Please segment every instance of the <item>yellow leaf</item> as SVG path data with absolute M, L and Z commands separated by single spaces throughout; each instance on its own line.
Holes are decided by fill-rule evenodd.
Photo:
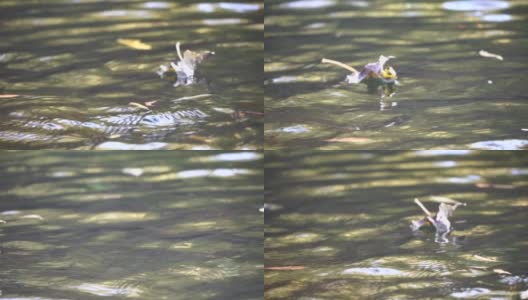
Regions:
M 130 47 L 134 49 L 141 50 L 151 50 L 151 45 L 144 43 L 139 40 L 131 39 L 119 39 L 116 41 L 120 44 Z

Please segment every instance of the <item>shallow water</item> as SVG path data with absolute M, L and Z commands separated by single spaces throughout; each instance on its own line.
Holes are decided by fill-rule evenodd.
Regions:
M 453 299 L 457 298 L 486 299 L 517 299 L 519 292 L 528 290 L 528 245 L 524 237 L 528 227 L 526 217 L 528 182 L 528 154 L 512 152 L 423 151 L 413 152 L 297 152 L 291 153 L 275 151 L 266 153 L 265 264 L 267 268 L 284 268 L 265 271 L 265 299 Z M 412 201 L 417 196 L 430 211 L 436 211 L 439 204 L 427 200 L 432 195 L 449 197 L 468 204 L 458 208 L 450 219 L 454 230 L 446 236 L 437 236 L 431 228 L 413 232 L 409 226 L 411 221 L 423 217 L 423 212 Z
M 522 1 L 436 1 L 426 3 L 382 1 L 287 1 L 280 0 L 266 2 L 265 15 L 265 72 L 266 148 L 373 149 L 467 149 L 526 149 L 528 143 L 526 123 L 528 104 L 525 69 L 527 48 L 526 3 Z M 389 62 L 397 71 L 401 86 L 396 86 L 391 97 L 380 91 L 368 92 L 365 85 L 344 84 L 343 80 L 350 72 L 335 66 L 319 63 L 323 57 L 344 62 L 360 70 L 365 64 L 376 61 L 380 55 L 397 57 Z M 479 50 L 501 55 L 503 60 L 479 56 Z
M 262 299 L 263 216 L 259 209 L 262 205 L 262 154 L 253 152 L 235 152 L 186 153 L 151 151 L 148 156 L 132 152 L 96 152 L 69 152 L 35 153 L 3 153 L 0 159 L 0 274 L 0 299 Z
M 149 149 L 262 149 L 263 47 L 263 5 L 258 3 L 171 1 L 124 1 L 110 3 L 93 1 L 7 1 L 0 1 L 0 35 L 0 147 L 12 149 L 37 149 L 46 148 L 91 149 L 107 141 L 114 141 L 113 148 L 126 150 L 128 145 L 145 145 Z M 183 49 L 215 51 L 216 55 L 202 64 L 199 69 L 202 75 L 200 82 L 191 86 L 173 87 L 175 77 L 160 79 L 156 72 L 158 67 L 176 58 L 175 41 L 181 41 Z M 150 50 L 137 49 L 118 43 L 118 39 L 138 39 L 151 46 Z M 157 101 L 149 110 L 128 104 L 134 102 L 144 105 L 151 101 Z

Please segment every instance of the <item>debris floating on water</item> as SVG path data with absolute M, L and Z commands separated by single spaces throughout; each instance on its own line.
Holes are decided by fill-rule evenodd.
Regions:
M 182 85 L 189 85 L 195 83 L 195 75 L 198 65 L 202 63 L 206 59 L 210 56 L 216 53 L 212 51 L 194 52 L 189 50 L 185 50 L 182 55 L 180 47 L 180 42 L 176 42 L 176 49 L 179 61 L 173 61 L 168 64 L 170 65 L 161 65 L 157 72 L 157 73 L 162 79 L 165 73 L 169 72 L 170 68 L 175 72 L 177 76 L 177 80 L 174 84 L 175 87 Z
M 385 64 L 391 59 L 395 58 L 395 56 L 388 56 L 380 55 L 378 61 L 366 64 L 361 72 L 358 71 L 354 68 L 341 62 L 329 59 L 324 58 L 320 61 L 323 63 L 327 63 L 335 65 L 345 69 L 353 73 L 346 77 L 346 81 L 349 83 L 354 84 L 362 83 L 361 82 L 366 79 L 378 79 L 385 83 L 397 83 L 397 74 L 395 70 L 391 67 L 385 67 Z
M 501 61 L 503 61 L 503 57 L 500 55 L 492 53 L 489 52 L 484 50 L 480 50 L 479 53 L 480 56 L 488 58 L 493 58 L 497 59 Z
M 462 203 L 452 199 L 446 197 L 432 196 L 430 200 L 440 203 L 438 213 L 434 214 L 429 211 L 421 202 L 418 198 L 415 198 L 414 201 L 422 210 L 426 215 L 424 218 L 417 220 L 412 221 L 410 226 L 413 231 L 417 231 L 418 230 L 425 225 L 430 224 L 434 226 L 437 233 L 447 233 L 451 231 L 451 223 L 449 219 L 458 206 L 466 206 L 466 203 Z

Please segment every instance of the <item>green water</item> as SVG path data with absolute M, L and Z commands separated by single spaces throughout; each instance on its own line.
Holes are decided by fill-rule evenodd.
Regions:
M 265 267 L 291 267 L 295 270 L 265 270 L 265 299 L 518 299 L 519 293 L 528 289 L 528 244 L 524 237 L 528 227 L 526 220 L 528 181 L 528 154 L 507 151 L 495 152 L 297 152 L 266 152 L 265 175 L 266 194 L 265 231 Z M 448 197 L 468 204 L 458 208 L 450 219 L 454 230 L 443 238 L 430 229 L 413 233 L 409 226 L 411 221 L 423 217 L 423 212 L 412 201 L 417 196 L 430 211 L 437 211 L 438 204 L 427 200 L 432 195 Z
M 266 121 L 265 128 L 266 148 L 366 149 L 513 149 L 526 148 L 528 144 L 526 122 L 528 112 L 526 78 L 527 28 L 526 3 L 522 1 L 443 1 L 418 2 L 317 0 L 313 1 L 278 1 L 266 1 L 265 12 L 265 99 Z M 320 63 L 322 58 L 339 60 L 360 70 L 365 64 L 376 61 L 380 55 L 397 57 L 389 62 L 396 69 L 401 84 L 390 98 L 379 91 L 370 94 L 365 85 L 352 85 L 342 83 L 349 71 L 330 65 Z M 501 55 L 503 60 L 478 55 L 479 50 Z
M 47 148 L 80 149 L 132 149 L 141 146 L 146 149 L 262 149 L 263 73 L 263 4 L 258 2 L 228 3 L 181 1 L 78 1 L 60 0 L 38 1 L 7 1 L 0 1 L 0 95 L 19 95 L 0 99 L 0 149 L 38 149 Z M 173 87 L 176 78 L 160 79 L 155 70 L 162 64 L 167 64 L 176 58 L 175 44 L 178 40 L 182 43 L 182 50 L 212 50 L 217 54 L 199 67 L 203 80 L 193 86 Z M 151 50 L 139 50 L 117 43 L 118 39 L 135 39 L 151 46 Z M 157 101 L 150 111 L 129 105 L 130 101 L 142 104 L 150 101 Z
M 262 299 L 263 255 L 263 216 L 259 209 L 262 205 L 262 154 L 254 152 L 223 152 L 192 153 L 151 151 L 148 156 L 128 151 L 121 152 L 49 152 L 37 154 L 33 152 L 3 152 L 0 161 L 0 289 L 0 299 Z

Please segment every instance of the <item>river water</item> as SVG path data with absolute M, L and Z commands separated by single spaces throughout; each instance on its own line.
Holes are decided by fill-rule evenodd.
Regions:
M 266 154 L 265 264 L 265 299 L 518 299 L 519 293 L 528 289 L 528 245 L 525 236 L 528 229 L 526 214 L 528 203 L 528 154 L 515 152 L 418 151 L 414 152 L 288 152 L 277 151 Z M 409 226 L 413 220 L 421 219 L 425 215 L 413 201 L 416 196 L 431 211 L 436 211 L 439 204 L 429 200 L 431 196 L 448 197 L 468 204 L 457 208 L 450 220 L 454 230 L 446 236 L 438 236 L 431 228 L 413 232 Z
M 263 73 L 263 6 L 262 2 L 228 3 L 181 1 L 92 1 L 88 0 L 24 1 L 0 1 L 0 148 L 21 149 L 61 148 L 70 149 L 262 149 Z M 175 75 L 161 78 L 155 73 L 160 66 L 176 59 L 175 44 L 179 40 L 182 50 L 214 51 L 215 55 L 200 65 L 201 79 L 195 85 L 174 87 Z M 142 43 L 122 44 L 123 40 L 137 40 Z
M 265 103 L 266 117 L 265 132 L 267 149 L 299 147 L 338 150 L 351 149 L 519 149 L 528 147 L 528 130 L 525 120 L 528 113 L 528 90 L 526 85 L 527 21 L 525 1 L 431 1 L 427 2 L 361 1 L 290 1 L 266 1 L 265 12 Z M 383 90 L 369 92 L 366 85 L 344 84 L 344 79 L 351 72 L 335 66 L 321 63 L 322 58 L 338 60 L 360 70 L 365 64 L 377 61 L 380 55 L 395 56 L 389 63 L 397 72 L 400 84 L 387 96 Z M 501 56 L 502 60 L 479 55 L 480 50 Z
M 2 153 L 0 161 L 0 299 L 250 299 L 262 299 L 263 255 L 263 215 L 259 210 L 262 205 L 262 154 L 254 152 L 216 152 L 204 153 L 153 151 L 147 156 L 134 152 L 50 152 L 43 153 L 33 151 Z

